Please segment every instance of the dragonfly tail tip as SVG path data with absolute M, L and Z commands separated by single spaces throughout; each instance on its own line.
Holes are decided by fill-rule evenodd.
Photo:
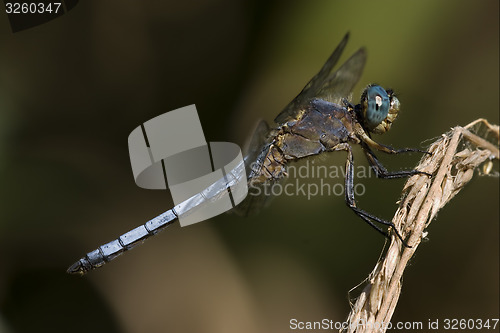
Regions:
M 82 275 L 86 274 L 87 270 L 85 266 L 82 262 L 81 260 L 80 260 L 76 262 L 69 267 L 66 272 L 69 274 L 73 274 Z

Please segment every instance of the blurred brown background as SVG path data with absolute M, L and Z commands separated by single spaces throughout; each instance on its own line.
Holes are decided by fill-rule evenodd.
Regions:
M 403 109 L 391 132 L 375 139 L 397 147 L 423 147 L 448 129 L 482 117 L 499 124 L 499 1 L 307 1 L 219 1 L 172 1 L 84 1 L 58 20 L 12 35 L 5 14 L 0 19 L 0 332 L 253 332 L 289 332 L 289 319 L 344 321 L 349 310 L 346 294 L 371 272 L 385 240 L 354 215 L 339 197 L 279 197 L 257 217 L 245 218 L 226 215 L 185 228 L 175 226 L 98 271 L 83 278 L 65 275 L 65 269 L 82 255 L 170 208 L 169 192 L 143 190 L 135 186 L 128 157 L 127 136 L 139 124 L 162 113 L 195 103 L 208 141 L 231 141 L 242 144 L 259 117 L 271 121 L 320 68 L 347 30 L 352 36 L 341 62 L 363 45 L 370 52 L 365 72 L 353 96 L 356 101 L 363 86 L 372 81 L 397 90 Z M 429 241 L 421 245 L 405 274 L 403 292 L 392 321 L 422 321 L 450 318 L 478 319 L 499 318 L 499 178 L 477 177 L 440 213 L 429 229 Z M 361 207 L 382 217 L 392 217 L 404 180 L 364 180 L 368 192 L 359 199 Z M 413 167 L 421 156 L 414 154 L 407 156 L 379 156 L 390 170 Z M 344 153 L 321 159 L 321 163 L 344 163 Z M 356 163 L 367 165 L 358 150 Z

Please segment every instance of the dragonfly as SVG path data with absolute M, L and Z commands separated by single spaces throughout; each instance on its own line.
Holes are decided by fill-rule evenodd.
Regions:
M 375 156 L 374 150 L 390 154 L 413 152 L 428 153 L 419 149 L 407 148 L 397 149 L 378 143 L 371 138 L 371 134 L 383 134 L 390 129 L 400 110 L 400 102 L 391 89 L 387 90 L 376 84 L 370 84 L 363 91 L 359 104 L 354 105 L 349 102 L 350 95 L 361 76 L 367 57 L 365 48 L 361 48 L 336 70 L 334 69 L 349 39 L 348 32 L 333 52 L 321 69 L 275 119 L 276 127 L 270 128 L 264 120 L 260 122 L 253 134 L 244 163 L 249 190 L 281 180 L 287 176 L 287 165 L 291 162 L 328 152 L 343 151 L 347 153 L 345 181 L 345 200 L 347 205 L 353 212 L 377 231 L 386 237 L 391 236 L 378 225 L 385 225 L 392 230 L 404 246 L 408 246 L 393 223 L 378 217 L 358 207 L 354 193 L 354 163 L 352 149 L 352 145 L 360 145 L 370 165 L 378 178 L 392 179 L 427 173 L 415 170 L 404 170 L 390 173 Z M 245 173 L 237 172 L 230 180 L 222 179 L 212 185 L 208 195 L 198 194 L 138 227 L 88 253 L 68 268 L 67 272 L 73 274 L 84 274 L 103 265 L 174 223 L 182 214 L 187 214 L 198 206 L 228 193 L 229 188 L 244 177 Z M 250 190 L 247 198 L 236 207 L 239 213 L 250 214 L 260 209 L 266 200 L 265 196 L 254 196 Z

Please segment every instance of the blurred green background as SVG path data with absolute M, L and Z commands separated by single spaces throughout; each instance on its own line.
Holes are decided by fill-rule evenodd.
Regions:
M 0 332 L 290 332 L 289 320 L 313 321 L 327 318 L 342 322 L 349 311 L 347 292 L 361 282 L 374 267 L 385 240 L 354 215 L 340 197 L 278 197 L 258 216 L 247 218 L 225 215 L 185 228 L 175 226 L 98 271 L 83 278 L 65 275 L 65 269 L 82 255 L 172 207 L 168 192 L 142 190 L 134 185 L 128 155 L 127 136 L 136 126 L 155 116 L 192 103 L 197 106 L 207 141 L 231 141 L 243 144 L 257 120 L 263 118 L 270 122 L 316 73 L 347 31 L 352 35 L 341 62 L 363 45 L 369 52 L 363 77 L 353 96 L 356 102 L 364 86 L 372 81 L 397 91 L 403 109 L 391 132 L 375 140 L 398 147 L 424 147 L 455 125 L 464 125 L 481 116 L 499 124 L 499 1 L 222 1 L 80 2 L 70 13 L 43 25 L 12 35 L 6 15 L 0 15 Z M 438 216 L 429 228 L 429 241 L 420 246 L 404 276 L 403 291 L 392 322 L 451 318 L 478 319 L 499 318 L 499 178 L 476 177 Z M 382 217 L 391 218 L 405 180 L 363 180 L 368 192 L 358 199 L 361 207 Z M 421 155 L 379 156 L 390 170 L 413 167 Z M 346 154 L 338 153 L 315 162 L 343 166 Z M 355 156 L 358 165 L 367 165 L 358 149 Z

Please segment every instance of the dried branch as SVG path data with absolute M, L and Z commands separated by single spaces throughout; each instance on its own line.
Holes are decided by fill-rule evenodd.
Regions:
M 433 175 L 432 179 L 424 175 L 416 175 L 411 177 L 405 185 L 399 207 L 394 216 L 393 222 L 411 247 L 403 247 L 397 237 L 392 237 L 391 242 L 385 254 L 379 260 L 366 280 L 367 284 L 353 306 L 347 320 L 348 326 L 342 332 L 385 332 L 393 314 L 401 291 L 403 272 L 425 235 L 425 230 L 440 209 L 454 197 L 472 177 L 476 168 L 483 166 L 482 174 L 488 174 L 491 170 L 491 159 L 499 159 L 499 127 L 488 123 L 486 119 L 479 119 L 464 127 L 455 127 L 431 145 L 429 150 L 432 154 L 423 157 L 416 169 Z

